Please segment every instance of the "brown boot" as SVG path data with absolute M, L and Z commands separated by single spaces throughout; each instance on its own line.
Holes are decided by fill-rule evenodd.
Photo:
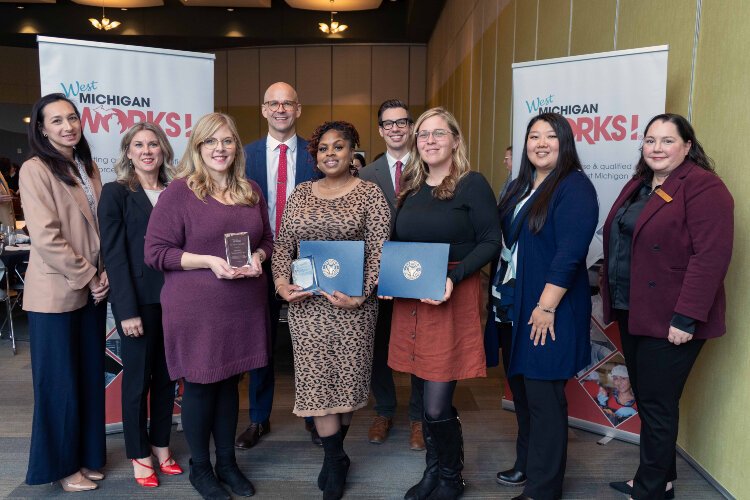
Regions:
M 387 439 L 389 432 L 393 425 L 393 421 L 392 418 L 377 415 L 374 419 L 368 432 L 368 439 L 370 443 L 377 444 L 382 444 Z
M 423 436 L 422 425 L 422 421 L 411 421 L 410 435 L 409 442 L 410 449 L 414 451 L 421 451 L 425 449 L 425 442 Z

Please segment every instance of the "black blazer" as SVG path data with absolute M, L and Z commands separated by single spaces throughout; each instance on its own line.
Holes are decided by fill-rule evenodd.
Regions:
M 138 305 L 160 304 L 160 294 L 164 281 L 163 273 L 144 265 L 144 240 L 152 208 L 151 203 L 142 187 L 138 186 L 135 192 L 117 182 L 110 182 L 103 186 L 98 208 L 98 216 L 101 238 L 101 251 L 110 284 L 109 298 L 115 319 L 120 322 L 140 315 Z

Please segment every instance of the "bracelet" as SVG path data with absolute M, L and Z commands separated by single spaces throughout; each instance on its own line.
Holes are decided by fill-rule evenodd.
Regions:
M 275 297 L 280 300 L 286 300 L 278 294 L 278 291 L 281 286 L 286 285 L 284 284 L 280 284 L 275 287 Z
M 258 255 L 260 263 L 263 263 L 265 259 L 265 252 L 264 252 L 261 250 L 255 250 L 257 251 L 253 253 L 255 253 Z
M 544 312 L 553 314 L 556 312 L 556 308 L 547 308 L 543 307 L 540 303 L 537 303 L 537 307 Z

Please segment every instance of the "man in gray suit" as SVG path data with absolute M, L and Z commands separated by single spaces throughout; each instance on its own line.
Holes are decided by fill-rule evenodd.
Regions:
M 379 133 L 386 143 L 387 151 L 382 157 L 360 170 L 359 175 L 362 180 L 373 182 L 381 188 L 390 206 L 392 218 L 391 230 L 395 222 L 396 202 L 398 187 L 402 172 L 409 160 L 409 151 L 413 137 L 413 120 L 405 103 L 396 99 L 390 99 L 382 103 L 378 112 Z M 384 300 L 379 302 L 379 310 L 376 329 L 371 388 L 376 401 L 375 409 L 377 414 L 368 432 L 368 438 L 371 443 L 381 444 L 385 441 L 392 426 L 397 403 L 393 375 L 387 363 L 393 302 Z M 412 450 L 423 450 L 425 446 L 422 431 L 422 420 L 423 408 L 421 396 L 412 385 L 409 412 L 411 424 L 409 444 Z

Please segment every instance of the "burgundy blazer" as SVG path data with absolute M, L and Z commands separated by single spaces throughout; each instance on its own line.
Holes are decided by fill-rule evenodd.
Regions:
M 631 252 L 631 268 L 629 330 L 631 334 L 663 338 L 667 337 L 673 313 L 678 313 L 697 320 L 694 338 L 711 338 L 723 335 L 726 331 L 725 320 L 726 298 L 723 282 L 730 262 L 733 242 L 733 198 L 719 177 L 686 160 L 667 179 L 661 188 L 672 200 L 667 201 L 656 193 L 652 195 L 639 217 L 634 231 Z M 643 182 L 634 178 L 626 184 L 613 206 L 605 222 L 603 232 L 604 255 L 602 295 L 605 321 L 610 322 L 612 318 L 608 271 L 610 231 L 616 212 Z

